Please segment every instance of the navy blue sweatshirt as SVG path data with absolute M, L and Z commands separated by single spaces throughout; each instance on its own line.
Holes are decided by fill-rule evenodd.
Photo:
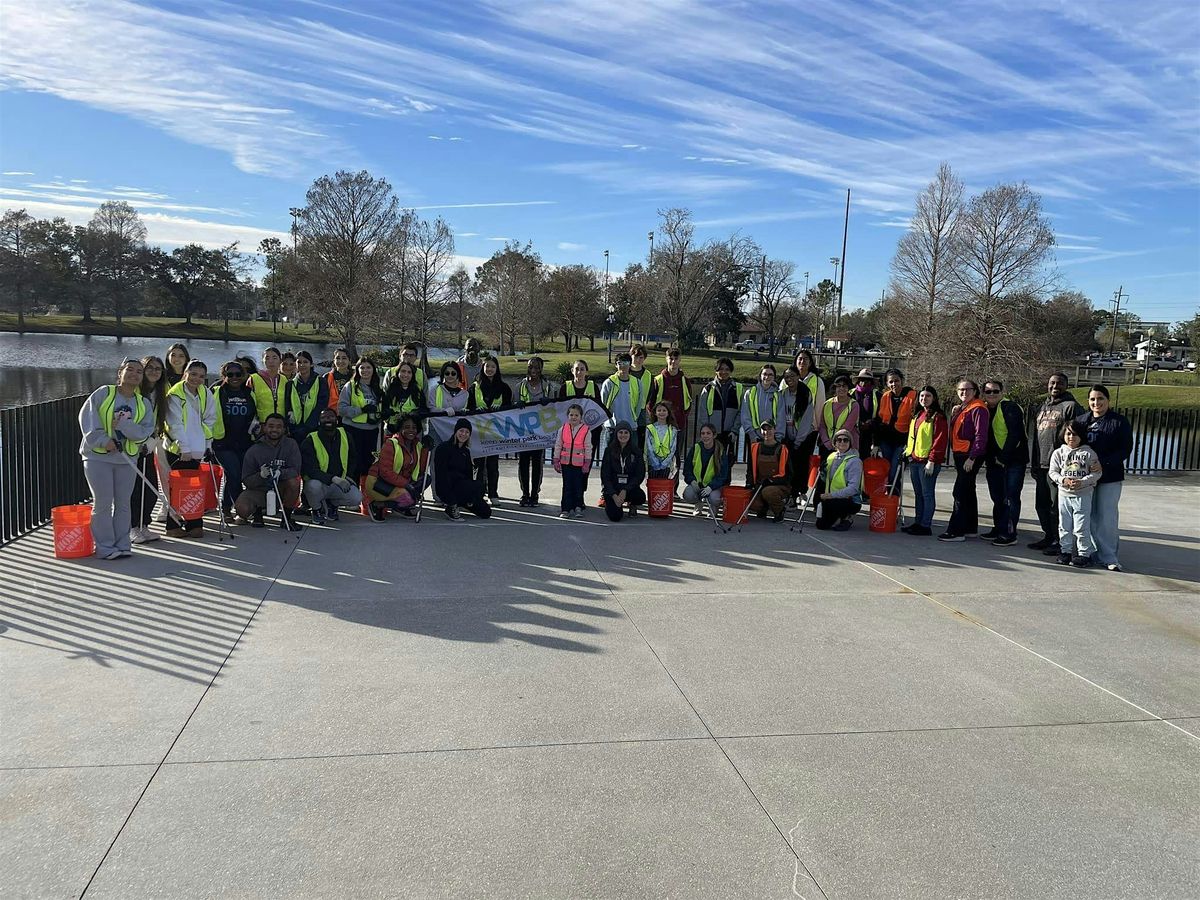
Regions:
M 1088 443 L 1098 457 L 1103 469 L 1099 483 L 1102 484 L 1123 481 L 1125 476 L 1124 464 L 1131 454 L 1133 447 L 1133 437 L 1131 425 L 1124 416 L 1110 409 L 1104 416 L 1097 418 L 1088 413 L 1075 420 L 1088 429 Z

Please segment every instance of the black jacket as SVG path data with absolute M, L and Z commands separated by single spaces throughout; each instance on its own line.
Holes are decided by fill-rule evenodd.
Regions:
M 644 460 L 631 439 L 622 453 L 615 441 L 610 442 L 605 452 L 601 465 L 601 477 L 603 492 L 608 496 L 624 489 L 639 486 L 645 476 Z M 618 483 L 618 477 L 622 473 L 628 480 L 623 484 Z M 625 465 L 622 471 L 622 461 Z
M 355 475 L 350 471 L 342 471 L 340 452 L 340 441 L 345 429 L 339 426 L 335 430 L 331 438 L 325 439 L 320 429 L 308 436 L 300 443 L 302 463 L 301 472 L 305 479 L 315 479 L 325 485 L 331 484 L 333 476 L 343 476 L 355 480 Z M 322 441 L 329 458 L 329 472 L 323 472 L 318 464 L 313 441 Z M 356 462 L 352 443 L 348 445 L 347 468 L 352 471 Z
M 434 475 L 436 483 L 443 485 L 447 485 L 464 480 L 470 481 L 474 479 L 474 475 L 469 444 L 464 447 L 455 446 L 454 438 L 437 445 L 434 455 Z

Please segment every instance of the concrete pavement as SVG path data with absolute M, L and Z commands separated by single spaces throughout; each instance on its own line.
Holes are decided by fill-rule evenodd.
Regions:
M 433 510 L 424 522 L 370 523 L 354 514 L 285 543 L 280 531 L 239 529 L 235 543 L 158 541 L 120 563 L 54 561 L 48 527 L 0 551 L 0 892 L 7 897 L 597 896 L 828 897 L 1179 897 L 1200 895 L 1200 536 L 1197 477 L 1131 478 L 1122 501 L 1124 573 L 1067 570 L 1026 549 L 867 533 L 865 516 L 845 535 L 751 521 L 741 534 L 715 535 L 706 519 L 637 520 L 611 526 L 594 507 L 582 523 L 557 520 L 557 480 L 550 471 L 540 511 L 502 502 L 491 521 L 455 525 Z M 515 471 L 504 463 L 501 494 L 515 496 Z

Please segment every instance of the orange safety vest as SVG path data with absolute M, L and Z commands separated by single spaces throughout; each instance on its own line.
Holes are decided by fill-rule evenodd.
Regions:
M 572 434 L 570 422 L 563 424 L 560 434 L 560 441 L 562 445 L 559 459 L 560 465 L 570 465 L 583 468 L 587 457 L 585 444 L 589 431 L 586 425 L 581 424 L 576 431 Z
M 773 477 L 783 477 L 787 471 L 788 449 L 784 444 L 778 444 L 780 451 L 778 457 L 778 470 Z M 750 446 L 752 472 L 754 481 L 759 480 L 760 474 L 758 470 L 757 459 L 761 443 L 760 441 L 756 441 Z
M 879 404 L 879 417 L 883 424 L 890 427 L 899 432 L 907 434 L 914 414 L 917 396 L 917 392 L 910 388 L 902 388 L 902 393 L 898 403 L 894 402 L 893 393 L 889 390 L 884 391 Z
M 986 404 L 977 397 L 965 405 L 955 418 L 951 431 L 951 449 L 956 453 L 967 453 L 971 446 L 971 441 L 961 437 L 962 424 L 968 412 L 977 408 L 986 408 Z

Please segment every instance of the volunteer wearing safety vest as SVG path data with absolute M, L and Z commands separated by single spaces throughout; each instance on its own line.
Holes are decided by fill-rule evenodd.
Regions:
M 833 381 L 834 397 L 825 400 L 818 423 L 818 442 L 822 451 L 823 458 L 833 451 L 832 438 L 837 431 L 844 429 L 851 433 L 852 447 L 858 451 L 858 417 L 859 411 L 850 394 L 850 381 L 847 375 L 839 375 Z
M 568 420 L 563 425 L 556 438 L 552 453 L 553 468 L 562 475 L 563 482 L 560 517 L 581 519 L 585 516 L 584 480 L 591 466 L 592 452 L 590 431 L 583 422 L 583 410 L 579 404 L 570 404 L 567 413 Z
M 407 343 L 401 350 L 397 364 L 384 370 L 381 377 L 381 387 L 385 395 L 389 395 L 393 384 L 399 373 L 400 366 L 407 362 L 411 368 L 412 378 L 416 387 L 423 395 L 426 389 L 428 381 L 427 376 L 418 361 L 418 346 L 414 343 Z M 396 418 L 392 423 L 393 427 L 398 426 L 400 419 Z M 393 407 L 393 412 L 397 411 Z
M 872 431 L 871 454 L 887 460 L 889 464 L 887 483 L 893 486 L 892 494 L 898 494 L 901 486 L 895 475 L 907 442 L 911 423 L 917 404 L 917 393 L 912 388 L 904 386 L 904 373 L 896 368 L 890 368 L 885 374 L 886 390 L 880 395 L 875 422 Z
M 496 410 L 512 405 L 512 390 L 503 380 L 499 368 L 498 359 L 489 355 L 483 357 L 482 368 L 469 390 L 468 411 Z M 498 501 L 499 455 L 489 455 L 474 461 L 476 478 L 484 486 L 490 502 L 494 504 Z
M 861 508 L 861 491 L 862 463 L 859 455 L 853 448 L 852 431 L 843 428 L 836 431 L 833 437 L 834 451 L 827 456 L 822 471 L 823 490 L 818 495 L 820 506 L 816 521 L 816 528 L 823 530 L 847 531 L 852 527 L 854 517 Z
M 166 425 L 168 460 L 173 470 L 198 470 L 202 460 L 210 456 L 214 429 L 219 417 L 219 406 L 205 382 L 207 371 L 206 364 L 196 358 L 188 362 L 184 379 L 168 390 L 168 408 Z M 185 522 L 182 528 L 174 519 L 168 519 L 166 532 L 169 537 L 203 538 L 203 510 L 200 515 Z
M 639 342 L 633 342 L 630 348 L 631 365 L 629 374 L 631 378 L 637 382 L 639 386 L 640 407 L 637 411 L 637 417 L 633 422 L 637 430 L 637 442 L 639 447 L 644 446 L 645 428 L 649 420 L 647 408 L 652 384 L 652 377 L 649 370 L 645 368 L 647 353 L 644 345 Z
M 948 443 L 948 423 L 941 408 L 936 388 L 926 384 L 918 395 L 919 410 L 912 419 L 904 453 L 908 463 L 914 494 L 916 512 L 912 523 L 901 530 L 915 536 L 932 536 L 932 521 L 936 506 L 936 481 L 942 465 L 945 461 Z
M 748 511 L 763 519 L 769 510 L 777 524 L 783 520 L 790 491 L 790 479 L 788 467 L 788 448 L 777 440 L 777 425 L 772 419 L 761 422 L 761 440 L 751 443 L 747 468 L 746 486 L 754 490 L 755 494 Z
M 741 425 L 748 438 L 753 442 L 762 440 L 762 422 L 769 420 L 777 424 L 776 441 L 783 441 L 786 429 L 780 416 L 781 402 L 777 382 L 777 374 L 775 366 L 769 363 L 762 366 L 758 382 L 747 390 L 742 398 Z
M 213 451 L 224 473 L 224 496 L 220 499 L 227 519 L 232 519 L 234 505 L 242 489 L 241 475 L 245 455 L 254 442 L 253 428 L 257 420 L 253 396 L 246 386 L 247 377 L 243 363 L 235 360 L 226 363 L 221 370 L 222 380 L 212 391 L 218 407 L 218 414 L 213 430 Z
M 937 538 L 945 542 L 962 542 L 968 537 L 978 537 L 978 503 L 976 489 L 977 476 L 986 454 L 990 423 L 987 408 L 978 395 L 978 384 L 965 378 L 958 383 L 957 390 L 959 402 L 952 411 L 949 422 L 950 447 L 953 453 L 956 476 L 953 490 L 954 506 L 946 531 Z
M 663 479 L 671 478 L 678 451 L 679 431 L 674 422 L 671 407 L 664 401 L 660 401 L 653 407 L 653 419 L 647 427 L 644 452 L 648 478 Z
M 629 423 L 635 427 L 638 420 L 638 411 L 643 409 L 646 397 L 640 381 L 631 376 L 632 360 L 630 354 L 619 354 L 616 359 L 616 372 L 605 380 L 601 387 L 601 401 L 609 411 L 610 417 L 605 424 L 605 446 L 611 446 L 616 423 L 624 421 Z
M 535 507 L 539 505 L 539 495 L 543 479 L 544 463 L 544 449 L 518 452 L 518 475 L 521 494 L 519 505 L 523 507 Z M 519 383 L 517 401 L 521 404 L 539 403 L 550 398 L 550 386 L 543 377 L 544 363 L 541 357 L 532 356 L 527 363 L 527 376 Z M 594 384 L 587 379 L 587 365 L 583 362 L 583 384 L 580 396 L 590 396 L 596 400 L 598 395 Z M 574 390 L 574 382 L 567 382 L 560 388 L 559 398 L 567 396 L 569 384 Z M 598 428 L 592 432 L 594 441 L 599 435 Z M 587 477 L 585 472 L 583 489 L 586 491 Z M 578 360 L 572 370 L 578 369 L 580 364 Z
M 469 392 L 463 387 L 461 365 L 454 362 L 447 362 L 442 365 L 438 382 L 430 385 L 428 392 L 428 404 L 430 413 L 435 415 L 440 412 L 446 415 L 454 415 L 465 410 L 469 399 Z
M 291 380 L 291 389 L 287 399 L 289 404 L 287 415 L 291 436 L 302 445 L 305 438 L 317 429 L 320 410 L 328 408 L 328 387 L 324 379 L 315 373 L 312 355 L 304 349 L 295 354 L 296 374 Z
M 682 499 L 694 503 L 693 516 L 700 515 L 702 511 L 701 503 L 706 502 L 715 516 L 722 502 L 722 490 L 730 481 L 730 460 L 728 454 L 716 439 L 716 432 L 711 424 L 705 423 L 699 427 L 699 438 L 689 453 L 685 454 L 683 473 L 686 484 Z
M 781 414 L 785 427 L 785 443 L 789 449 L 790 488 L 792 497 L 800 497 L 807 489 L 810 457 L 803 455 L 803 448 L 815 428 L 815 419 L 811 405 L 811 396 L 808 386 L 800 377 L 798 369 L 790 365 L 784 372 L 784 385 L 780 392 L 781 400 Z
M 384 413 L 382 395 L 376 368 L 370 360 L 360 357 L 354 368 L 354 373 L 339 393 L 338 413 L 351 441 L 352 467 L 356 473 L 365 473 L 370 467 L 379 444 L 380 424 Z
M 307 435 L 300 444 L 301 456 L 301 471 L 304 487 L 304 495 L 308 503 L 314 525 L 324 524 L 326 519 L 338 520 L 340 506 L 357 507 L 363 502 L 356 475 L 352 468 L 349 438 L 345 429 L 339 426 L 337 413 L 326 407 L 320 411 L 318 429 Z
M 142 444 L 136 458 L 138 470 L 145 478 L 135 478 L 131 496 L 131 524 L 129 536 L 132 544 L 140 544 L 159 540 L 158 535 L 151 530 L 154 509 L 158 498 L 156 487 L 164 481 L 159 476 L 158 456 L 162 456 L 165 471 L 165 452 L 161 439 L 164 432 L 167 403 L 166 394 L 165 363 L 156 356 L 145 356 L 140 360 L 144 374 L 138 391 L 154 405 L 155 428 L 150 438 Z
M 350 357 L 345 349 L 337 349 L 334 354 L 332 360 L 333 368 L 323 376 L 325 380 L 329 399 L 328 406 L 336 411 L 338 407 L 340 390 L 353 374 Z
M 983 398 L 989 414 L 990 422 L 986 460 L 986 480 L 993 507 L 993 530 L 980 535 L 997 546 L 1009 546 L 1015 543 L 1021 508 L 1021 495 L 1029 454 L 1023 410 L 1015 401 L 1003 398 L 1003 382 L 993 379 L 984 383 Z
M 697 400 L 699 425 L 708 424 L 712 426 L 718 440 L 732 459 L 736 456 L 740 421 L 741 398 L 739 388 L 732 378 L 733 364 L 729 358 L 721 357 L 716 362 L 714 379 L 703 388 Z
M 633 437 L 633 427 L 629 422 L 622 420 L 613 425 L 601 465 L 602 494 L 606 516 L 611 521 L 619 523 L 626 514 L 631 518 L 637 516 L 637 507 L 646 502 L 646 497 L 641 485 L 645 475 L 644 464 Z
M 798 449 L 801 455 L 807 458 L 812 456 L 816 448 L 819 422 L 827 397 L 825 382 L 811 352 L 807 349 L 802 349 L 797 352 L 794 362 L 802 381 L 809 389 L 811 400 L 813 427 L 811 432 Z
M 462 378 L 463 387 L 468 389 L 472 386 L 482 370 L 481 343 L 475 338 L 468 338 L 465 342 L 463 355 L 457 360 Z
M 93 497 L 91 528 L 97 558 L 109 560 L 130 556 L 131 497 L 136 476 L 136 460 L 142 445 L 155 431 L 155 408 L 151 398 L 143 396 L 139 390 L 143 377 L 143 366 L 138 360 L 125 360 L 118 370 L 115 384 L 99 388 L 91 394 L 80 410 L 78 418 L 82 436 L 79 451 L 83 461 L 84 473 Z
M 681 370 L 681 351 L 677 348 L 672 348 L 666 351 L 666 366 L 652 379 L 648 405 L 652 409 L 657 402 L 666 402 L 671 410 L 673 423 L 679 430 L 678 455 L 681 461 L 683 453 L 692 440 L 691 416 L 692 400 L 691 391 L 686 374 Z
M 880 398 L 880 392 L 876 387 L 875 375 L 868 368 L 862 368 L 858 374 L 852 396 L 857 408 L 858 436 L 855 446 L 858 450 L 861 458 L 867 458 L 875 441 L 873 435 Z
M 461 511 L 464 507 L 482 520 L 491 517 L 491 509 L 484 497 L 483 487 L 474 479 L 470 445 L 472 426 L 467 418 L 459 418 L 451 439 L 438 445 L 434 453 L 433 482 L 437 497 L 444 504 L 447 517 L 456 523 L 465 521 Z
M 247 379 L 247 384 L 254 396 L 257 416 L 260 423 L 264 422 L 267 416 L 272 413 L 278 413 L 286 418 L 291 402 L 290 394 L 294 389 L 282 373 L 282 356 L 276 347 L 268 347 L 262 354 L 263 367 Z
M 293 510 L 300 499 L 301 485 L 302 455 L 299 446 L 286 434 L 286 422 L 281 414 L 271 413 L 262 424 L 261 437 L 247 452 L 243 461 L 242 479 L 244 489 L 234 507 L 241 521 L 249 521 L 253 528 L 264 528 L 263 514 L 268 505 L 268 493 L 276 494 L 277 508 L 280 512 L 279 528 L 289 531 L 300 531 L 302 526 L 295 522 L 291 515 L 284 515 L 283 510 Z
M 427 409 L 425 391 L 419 386 L 416 366 L 408 361 L 402 361 L 396 366 L 387 371 L 387 378 L 382 385 L 384 397 L 383 404 L 386 415 L 386 427 L 389 432 L 396 430 L 402 418 L 407 415 L 424 415 Z
M 415 517 L 415 508 L 428 481 L 429 464 L 428 451 L 419 441 L 420 423 L 414 415 L 406 414 L 400 420 L 397 431 L 383 442 L 378 461 L 372 466 L 365 481 L 371 517 L 374 521 L 382 521 L 385 509 L 399 512 L 406 517 Z

